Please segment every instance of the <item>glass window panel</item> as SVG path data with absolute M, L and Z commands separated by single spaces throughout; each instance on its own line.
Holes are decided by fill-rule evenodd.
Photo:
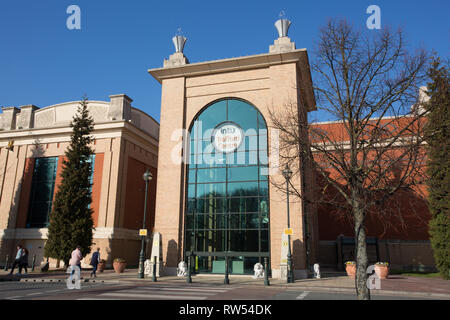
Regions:
M 266 181 L 261 181 L 260 183 L 259 190 L 259 194 L 263 196 L 267 196 L 268 194 L 268 182 Z
M 258 194 L 258 182 L 256 181 L 254 182 L 239 182 L 229 183 L 228 186 L 228 195 L 231 196 L 257 196 Z
M 259 206 L 259 199 L 257 198 L 232 198 L 228 201 L 230 201 L 230 212 L 239 213 L 254 212 L 258 212 Z
M 269 252 L 269 230 L 261 230 L 261 252 Z
M 264 119 L 263 118 L 262 114 L 260 112 L 256 112 L 258 113 L 257 117 L 258 121 L 258 127 L 260 130 L 263 129 L 267 129 L 267 127 Z
M 185 235 L 185 246 L 186 250 L 193 250 L 196 249 L 192 247 L 193 243 L 193 231 L 191 230 L 186 230 Z
M 261 228 L 264 229 L 268 229 L 269 227 L 269 218 L 268 213 L 260 213 L 261 219 Z
M 247 164 L 252 165 L 257 165 L 258 163 L 258 151 L 249 151 L 248 153 L 248 157 Z
M 197 166 L 197 160 L 196 162 L 197 156 L 198 155 L 194 155 L 192 153 L 189 157 L 189 163 L 188 163 L 190 168 L 195 168 L 196 164 Z
M 197 212 L 200 213 L 209 213 L 213 214 L 218 213 L 223 213 L 227 212 L 227 202 L 226 198 L 208 198 L 204 199 L 201 199 L 197 200 Z
M 202 137 L 205 137 L 205 134 L 208 129 L 213 129 L 220 123 L 226 120 L 226 101 L 222 100 L 210 106 L 202 112 L 198 119 L 199 123 L 198 130 L 202 133 Z
M 189 230 L 193 229 L 194 225 L 194 215 L 192 214 L 187 214 L 186 217 L 186 230 L 187 230 L 191 231 Z
M 197 173 L 197 183 L 218 182 L 226 182 L 226 169 L 224 168 L 213 168 L 209 169 L 199 169 Z
M 258 234 L 258 230 L 232 230 L 229 232 L 230 242 L 230 251 L 245 252 L 259 252 L 259 245 L 258 241 L 259 239 Z
M 212 184 L 197 184 L 197 198 L 216 197 L 222 197 L 226 196 L 226 184 L 224 183 L 216 183 Z
M 192 140 L 196 140 L 201 139 L 198 135 L 198 131 L 199 123 L 197 119 L 196 119 L 189 133 L 189 138 Z
M 257 154 L 259 157 L 259 163 L 263 165 L 268 165 L 268 158 L 267 151 L 265 150 L 259 150 L 259 152 Z M 254 153 L 256 154 L 256 152 Z
M 269 167 L 267 166 L 260 166 L 259 169 L 259 179 L 265 181 L 269 180 L 268 179 L 269 173 Z
M 226 240 L 225 230 L 200 230 L 195 232 L 196 251 L 203 251 L 210 252 L 221 251 L 225 251 L 225 245 L 226 243 L 225 238 Z
M 54 189 L 58 158 L 54 157 L 52 158 L 39 158 L 35 159 L 35 167 L 32 180 L 30 203 L 27 221 L 27 227 L 33 228 L 46 227 L 48 223 L 48 217 L 50 213 L 54 194 Z
M 266 153 L 267 147 L 267 136 L 265 135 L 260 135 L 259 137 L 259 141 L 258 146 L 260 151 L 264 150 Z M 260 132 L 266 132 L 266 130 L 260 130 Z M 254 150 L 253 148 L 252 150 Z
M 269 205 L 268 198 L 266 197 L 260 197 L 259 200 L 259 210 L 260 212 L 268 214 L 269 210 Z
M 228 100 L 228 120 L 236 123 L 245 131 L 249 129 L 257 130 L 257 110 L 252 106 L 242 101 L 238 100 Z
M 247 167 L 233 167 L 228 169 L 228 181 L 243 181 L 254 180 L 258 180 L 258 167 L 256 166 L 249 166 Z
M 226 229 L 226 214 L 215 214 L 211 215 L 205 214 L 197 214 L 195 217 L 195 227 L 197 230 L 200 229 L 212 229 L 210 230 Z
M 189 150 L 189 154 L 194 154 L 198 153 L 198 141 L 196 140 L 190 140 Z
M 237 166 L 248 165 L 257 165 L 258 163 L 258 152 L 256 151 L 246 151 L 244 152 L 237 152 L 226 154 L 226 164 L 229 165 Z
M 196 204 L 196 200 L 188 200 L 187 203 L 187 213 L 193 213 L 195 212 Z
M 258 229 L 259 223 L 259 214 L 230 214 L 229 217 L 229 228 L 232 229 Z
M 53 195 L 53 184 L 50 182 L 41 182 L 35 192 L 34 195 L 35 196 L 34 201 L 38 202 L 39 201 L 48 201 L 52 199 Z
M 213 149 L 211 144 L 207 149 L 205 149 L 203 154 L 198 156 L 199 167 L 205 168 L 210 167 L 225 166 L 226 164 L 226 155 L 221 153 L 215 153 L 214 147 Z
M 197 153 L 201 153 L 210 154 L 213 152 L 214 152 L 214 147 L 212 144 L 210 139 L 207 140 L 201 140 L 200 142 L 199 140 Z
M 193 184 L 189 184 L 188 187 L 188 198 L 195 198 L 195 186 L 197 185 Z
M 197 181 L 195 180 L 196 174 L 196 169 L 190 169 L 188 173 L 188 183 L 194 183 Z
M 243 151 L 258 150 L 259 145 L 257 136 L 246 136 L 243 144 L 244 146 L 242 147 Z M 245 142 L 245 146 L 244 144 Z

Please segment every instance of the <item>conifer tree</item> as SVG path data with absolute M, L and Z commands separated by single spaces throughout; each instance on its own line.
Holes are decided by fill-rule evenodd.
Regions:
M 429 178 L 428 183 L 429 199 L 428 203 L 432 218 L 429 224 L 429 231 L 436 265 L 442 276 L 446 279 L 450 279 L 450 156 L 450 103 L 449 80 L 449 68 L 441 65 L 439 59 L 434 59 L 431 67 L 428 73 L 431 81 L 428 85 L 428 94 L 430 98 L 426 106 L 429 112 L 426 130 L 428 163 L 428 172 Z
M 63 162 L 62 177 L 62 181 L 56 194 L 54 203 L 50 217 L 50 221 L 48 231 L 48 239 L 45 245 L 45 256 L 64 261 L 67 267 L 72 252 L 78 244 L 81 248 L 83 256 L 89 253 L 92 244 L 93 226 L 92 210 L 90 207 L 92 200 L 90 178 L 92 172 L 91 163 L 91 158 L 93 151 L 90 146 L 93 139 L 90 135 L 93 130 L 93 120 L 90 116 L 87 108 L 88 100 L 84 97 L 70 125 L 73 130 L 71 137 L 71 141 L 65 153 L 65 158 Z

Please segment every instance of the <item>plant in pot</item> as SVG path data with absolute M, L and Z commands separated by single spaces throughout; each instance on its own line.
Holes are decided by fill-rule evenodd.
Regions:
M 106 260 L 102 259 L 101 258 L 98 264 L 98 270 L 101 274 L 103 272 L 106 266 Z
M 121 258 L 115 258 L 113 262 L 113 267 L 116 273 L 123 273 L 124 269 L 125 269 L 126 265 L 127 264 L 125 259 Z
M 347 274 L 350 278 L 354 279 L 356 274 L 356 262 L 354 261 L 347 261 L 346 263 L 345 261 L 346 270 Z
M 389 263 L 387 262 L 377 262 L 375 265 L 375 272 L 381 280 L 382 279 L 387 279 L 389 272 Z

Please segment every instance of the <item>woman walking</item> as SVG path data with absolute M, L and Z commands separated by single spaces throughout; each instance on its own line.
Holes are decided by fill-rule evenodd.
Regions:
M 93 270 L 90 276 L 92 277 L 96 277 L 96 273 L 99 261 L 100 261 L 100 252 L 99 254 L 100 248 L 97 248 L 97 251 L 92 254 L 91 261 L 91 265 L 93 266 Z

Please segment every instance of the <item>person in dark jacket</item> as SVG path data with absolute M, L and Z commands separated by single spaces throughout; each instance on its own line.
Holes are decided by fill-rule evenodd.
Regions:
M 26 275 L 27 273 L 28 261 L 28 257 L 29 253 L 27 249 L 25 247 L 22 252 L 21 260 L 19 264 L 19 272 L 21 275 L 23 269 L 25 270 L 24 274 Z
M 92 277 L 96 277 L 96 273 L 99 261 L 100 261 L 100 248 L 97 248 L 97 252 L 96 250 L 92 255 L 91 259 L 91 263 L 90 263 L 93 267 L 93 271 L 92 271 L 90 276 Z

